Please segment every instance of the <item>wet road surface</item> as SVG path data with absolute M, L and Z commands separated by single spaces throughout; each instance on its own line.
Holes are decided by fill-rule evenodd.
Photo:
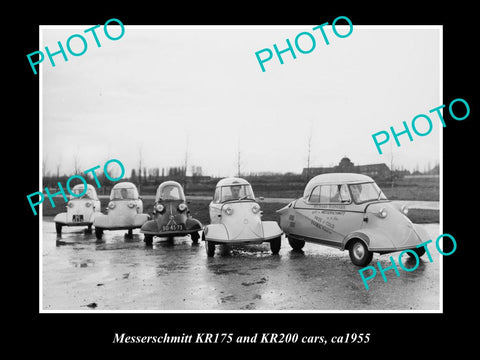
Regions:
M 52 217 L 46 217 L 43 222 L 41 285 L 41 309 L 70 311 L 135 310 L 221 311 L 256 310 L 262 311 L 281 310 L 332 311 L 347 310 L 351 311 L 366 310 L 439 310 L 440 272 L 439 268 L 441 255 L 430 245 L 433 263 L 424 255 L 418 268 L 410 273 L 399 268 L 400 276 L 396 276 L 394 270 L 386 271 L 388 282 L 384 282 L 379 271 L 376 277 L 368 282 L 370 289 L 366 290 L 358 271 L 360 268 L 351 263 L 348 252 L 313 244 L 306 244 L 302 252 L 294 252 L 284 237 L 279 255 L 271 255 L 269 244 L 229 247 L 217 246 L 215 257 L 207 258 L 203 241 L 193 246 L 189 237 L 176 238 L 173 244 L 157 237 L 152 248 L 146 247 L 139 230 L 134 230 L 133 240 L 124 238 L 125 231 L 106 231 L 102 242 L 97 242 L 94 234 L 84 234 L 83 228 L 64 228 L 61 238 L 57 238 Z M 389 255 L 397 261 L 399 253 L 380 255 L 374 254 L 371 266 L 379 260 L 384 268 L 390 266 Z M 422 225 L 434 241 L 439 234 L 439 224 Z M 405 267 L 413 267 L 415 263 L 405 258 Z

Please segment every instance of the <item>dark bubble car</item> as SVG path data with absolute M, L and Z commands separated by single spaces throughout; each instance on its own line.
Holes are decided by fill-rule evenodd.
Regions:
M 200 236 L 199 232 L 203 229 L 200 221 L 192 217 L 188 208 L 186 200 L 182 186 L 178 182 L 172 181 L 165 181 L 159 185 L 156 193 L 152 220 L 145 222 L 139 231 L 144 234 L 144 240 L 147 245 L 152 245 L 154 236 L 161 237 L 169 239 L 169 241 L 173 241 L 174 237 L 177 237 L 189 235 L 193 243 L 198 243 Z

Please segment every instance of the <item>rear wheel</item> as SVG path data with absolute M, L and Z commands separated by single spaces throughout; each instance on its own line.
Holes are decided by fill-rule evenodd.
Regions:
M 288 241 L 290 245 L 294 251 L 299 251 L 304 247 L 305 243 L 305 241 L 301 240 L 294 239 L 292 238 L 288 238 Z
M 369 251 L 366 245 L 362 240 L 356 239 L 350 244 L 349 249 L 349 253 L 352 263 L 358 266 L 364 266 L 368 265 L 371 261 L 373 257 L 373 252 Z
M 55 223 L 56 229 L 56 231 L 57 235 L 61 235 L 62 229 L 62 224 L 58 223 Z
M 281 237 L 278 237 L 271 240 L 270 241 L 270 248 L 272 253 L 274 254 L 278 254 L 280 250 L 281 246 Z
M 132 229 L 128 229 L 128 231 L 124 236 L 125 239 L 133 239 L 133 231 Z
M 205 240 L 205 244 L 206 252 L 208 257 L 213 257 L 215 252 L 215 243 L 211 241 Z
M 92 234 L 92 225 L 88 225 L 87 229 L 85 230 L 85 234 Z
M 149 234 L 145 234 L 144 236 L 144 240 L 147 246 L 152 246 L 153 242 L 153 235 Z

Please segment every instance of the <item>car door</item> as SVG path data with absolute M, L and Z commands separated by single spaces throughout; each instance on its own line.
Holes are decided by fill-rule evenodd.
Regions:
M 215 224 L 220 223 L 221 219 L 221 211 L 222 205 L 220 202 L 221 187 L 217 187 L 215 191 L 214 197 L 212 201 L 210 202 L 209 207 L 210 224 Z
M 304 227 L 303 234 L 305 236 L 333 246 L 340 246 L 345 236 L 356 229 L 360 229 L 363 219 L 363 211 L 354 204 L 352 202 L 347 184 L 322 184 L 313 188 L 311 193 L 305 200 L 305 209 L 300 209 L 299 211 L 306 222 Z

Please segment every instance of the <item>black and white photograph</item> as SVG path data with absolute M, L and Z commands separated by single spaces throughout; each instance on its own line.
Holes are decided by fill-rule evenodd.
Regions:
M 460 27 L 459 8 L 450 14 L 402 11 L 379 18 L 346 7 L 309 16 L 275 20 L 254 15 L 245 21 L 183 18 L 130 13 L 124 8 L 85 15 L 81 11 L 62 18 L 51 15 L 29 16 L 24 46 L 20 51 L 29 105 L 20 110 L 28 113 L 27 130 L 29 183 L 22 187 L 23 217 L 33 225 L 25 227 L 35 243 L 28 250 L 28 311 L 23 315 L 46 345 L 53 333 L 64 346 L 89 333 L 87 348 L 132 349 L 181 349 L 258 347 L 272 349 L 305 347 L 330 352 L 346 350 L 369 353 L 376 348 L 434 340 L 459 342 L 465 331 L 452 332 L 470 304 L 458 305 L 474 285 L 467 267 L 475 260 L 472 239 L 473 209 L 474 195 L 467 184 L 475 162 L 474 142 L 476 107 L 470 84 L 472 26 Z
M 437 26 L 354 26 L 341 17 L 334 25 L 321 27 L 326 39 L 315 26 L 130 26 L 112 22 L 105 29 L 97 30 L 100 48 L 91 40 L 86 54 L 64 61 L 59 53 L 54 67 L 44 62 L 40 64 L 43 184 L 58 195 L 45 199 L 42 205 L 41 311 L 50 311 L 390 311 L 441 311 L 442 259 L 435 247 L 416 246 L 441 234 L 441 121 L 433 117 L 402 122 L 442 105 L 442 28 Z M 41 27 L 41 48 L 84 32 L 89 26 Z M 83 43 L 74 37 L 69 43 L 73 52 L 80 53 Z M 396 296 L 400 292 L 409 292 L 409 298 Z M 60 185 L 68 198 L 65 203 Z

